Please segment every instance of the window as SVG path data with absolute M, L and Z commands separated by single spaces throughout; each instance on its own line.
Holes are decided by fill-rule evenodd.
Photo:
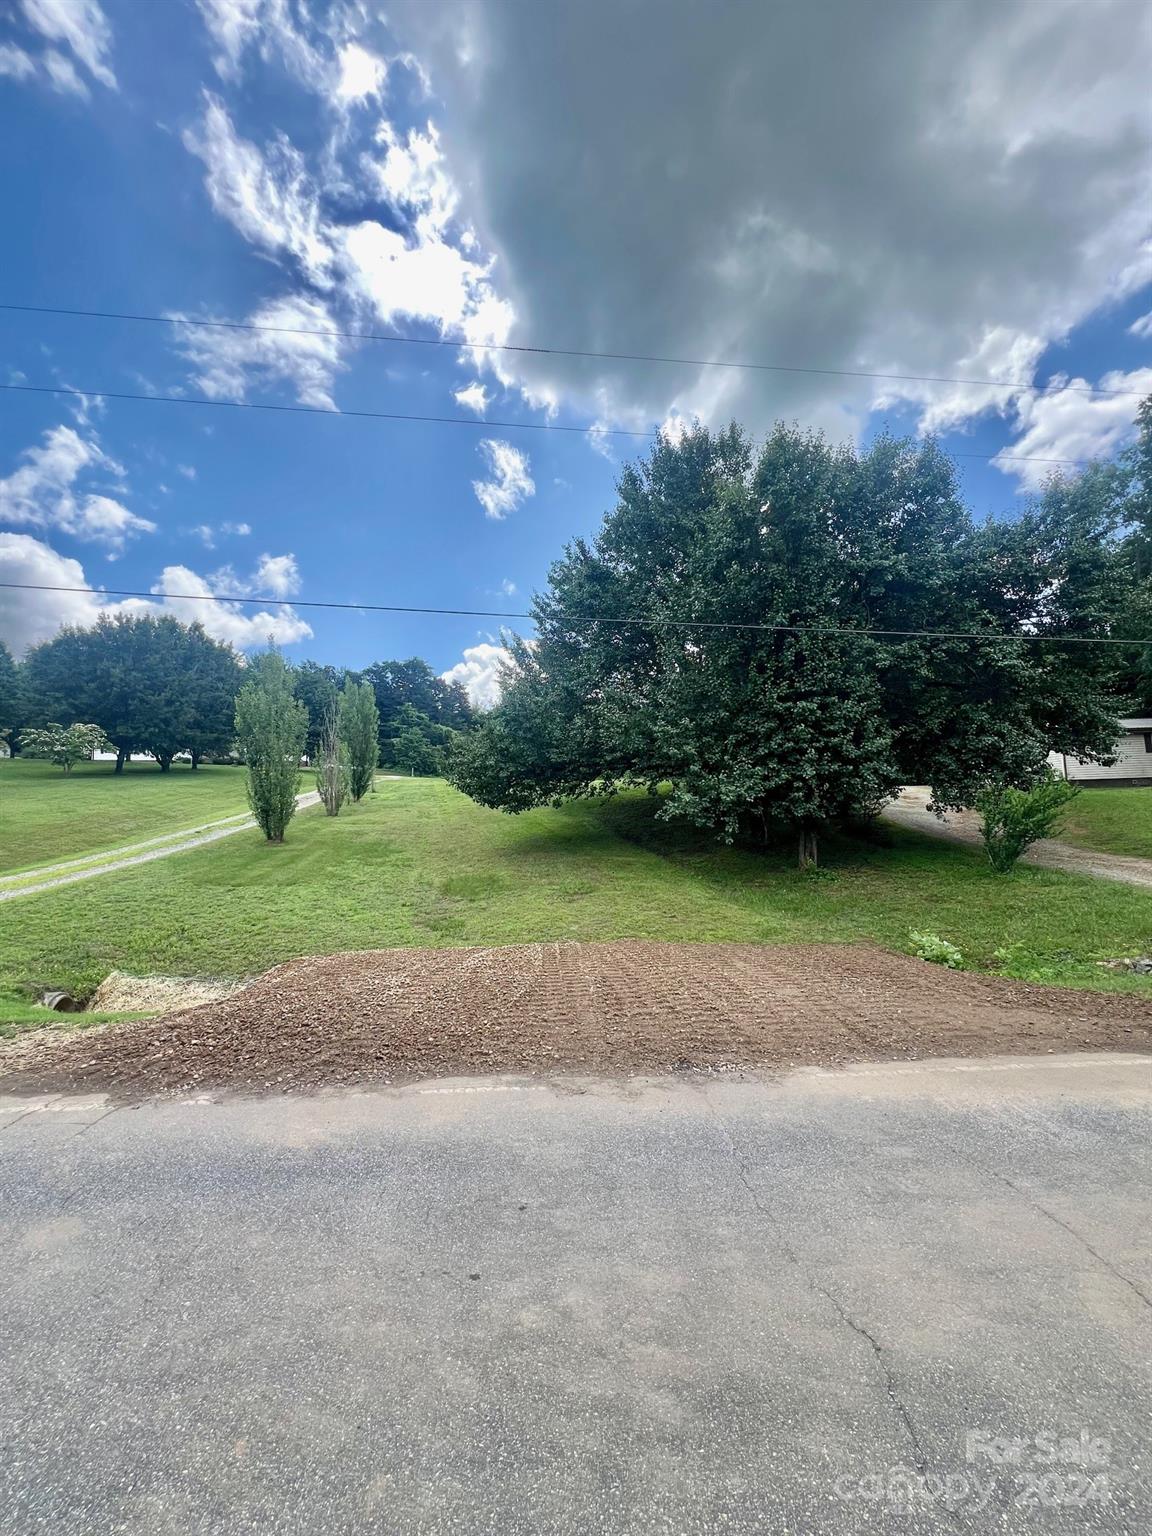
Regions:
M 1144 748 L 1146 753 L 1152 753 L 1152 731 L 1145 731 L 1143 734 Z

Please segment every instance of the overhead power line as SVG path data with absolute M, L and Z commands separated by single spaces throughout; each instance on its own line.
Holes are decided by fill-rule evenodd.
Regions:
M 695 367 L 847 378 L 885 382 L 925 383 L 1000 389 L 1021 393 L 1045 393 L 1049 386 L 1002 380 L 851 370 L 725 359 L 708 359 L 504 343 L 478 342 L 461 337 L 432 337 L 330 328 L 314 328 L 113 311 L 0 303 L 0 311 L 193 327 L 411 345 L 622 362 L 640 362 Z M 1141 399 L 1141 391 L 1067 384 L 1060 392 Z
M 772 624 L 747 621 L 679 620 L 615 615 L 602 618 L 577 618 L 567 622 L 567 627 L 578 628 L 599 625 L 659 629 L 677 629 L 802 634 L 856 638 L 903 638 L 1121 646 L 1130 647 L 1152 645 L 1152 640 L 1063 635 L 1042 635 L 1025 632 L 951 631 Z M 92 595 L 98 597 L 138 598 L 154 602 L 158 600 L 248 604 L 314 609 L 442 616 L 527 620 L 535 622 L 533 613 L 285 598 L 236 593 L 178 593 L 0 581 L 0 589 Z
M 293 414 L 309 414 L 327 418 L 338 417 L 520 431 L 557 432 L 651 440 L 658 435 L 659 429 L 604 428 L 598 424 L 566 424 L 551 422 L 531 422 L 406 413 L 221 399 L 196 396 L 138 393 L 73 387 L 9 383 L 0 383 L 0 389 L 12 392 L 62 395 L 74 398 L 169 404 Z M 1086 464 L 1090 460 L 1006 454 L 1002 452 L 989 454 L 962 451 L 950 453 L 948 457 L 1075 466 Z

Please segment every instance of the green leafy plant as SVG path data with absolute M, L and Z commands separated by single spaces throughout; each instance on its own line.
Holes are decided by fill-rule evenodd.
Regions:
M 913 954 L 924 961 L 942 965 L 951 969 L 959 969 L 963 967 L 963 955 L 956 946 L 935 933 L 910 930 L 909 935 Z
M 1035 842 L 1048 836 L 1058 825 L 1065 810 L 1079 792 L 1076 787 L 1060 779 L 1049 777 L 1028 790 L 1003 785 L 988 790 L 977 799 L 977 807 L 982 817 L 981 834 L 986 854 L 993 869 L 998 873 L 1009 873 L 1023 853 Z

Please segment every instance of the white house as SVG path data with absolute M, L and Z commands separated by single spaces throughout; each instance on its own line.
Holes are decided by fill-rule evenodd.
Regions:
M 1057 753 L 1050 754 L 1050 760 L 1056 773 L 1070 781 L 1089 786 L 1152 786 L 1152 718 L 1133 718 L 1119 720 L 1120 735 L 1116 748 L 1116 762 L 1109 766 L 1083 761 L 1069 755 Z

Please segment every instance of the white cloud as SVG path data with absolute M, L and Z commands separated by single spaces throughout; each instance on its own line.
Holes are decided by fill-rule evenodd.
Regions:
M 670 443 L 679 443 L 692 425 L 691 421 L 674 409 L 669 413 L 661 424 L 660 429 L 661 435 Z
M 51 46 L 35 59 L 22 49 L 10 45 L 2 49 L 7 63 L 0 63 L 0 71 L 22 79 L 41 67 L 54 88 L 63 92 L 86 96 L 89 88 L 75 66 L 79 64 L 90 77 L 106 87 L 116 89 L 117 82 L 109 62 L 112 37 L 110 26 L 98 0 L 20 0 L 24 21 Z M 72 57 L 68 57 L 61 49 L 66 49 Z
M 263 150 L 238 135 L 221 100 L 208 94 L 202 123 L 184 134 L 185 146 L 202 160 L 207 169 L 206 186 L 214 207 L 254 246 L 272 256 L 294 260 L 311 282 L 330 288 L 339 278 L 352 301 L 367 299 L 379 317 L 390 322 L 405 316 L 430 321 L 445 329 L 458 329 L 477 342 L 500 341 L 506 336 L 512 313 L 491 287 L 488 264 L 476 258 L 476 239 L 465 229 L 454 238 L 450 229 L 459 195 L 446 169 L 435 128 L 400 135 L 388 124 L 379 131 L 382 157 L 365 156 L 359 164 L 381 195 L 411 220 L 407 234 L 368 218 L 352 224 L 331 223 L 322 213 L 317 187 L 300 152 L 282 134 Z M 230 355 L 223 341 L 204 345 Z M 283 301 L 307 307 L 314 301 L 302 299 Z
M 922 404 L 919 426 L 923 433 L 943 433 L 991 409 L 1007 415 L 1027 393 L 1038 362 L 1047 344 L 1043 337 L 1016 333 L 1007 328 L 997 327 L 986 332 L 971 352 L 958 360 L 955 366 L 958 377 L 1020 382 L 1025 388 L 1021 391 L 978 384 L 941 385 L 906 382 L 878 384 L 872 407 L 880 410 L 902 399 Z
M 383 92 L 387 76 L 386 62 L 354 41 L 345 45 L 338 54 L 339 76 L 336 83 L 335 93 L 340 102 L 355 103 L 370 97 L 379 97 Z
M 34 73 L 36 68 L 35 62 L 27 52 L 11 44 L 0 45 L 0 75 L 16 79 L 25 78 Z
M 463 685 L 471 702 L 479 708 L 490 708 L 498 702 L 501 690 L 501 668 L 511 660 L 510 653 L 502 646 L 487 641 L 464 649 L 462 660 L 440 675 L 445 683 L 459 683 Z
M 264 7 L 263 0 L 197 0 L 205 24 L 217 45 L 219 51 L 214 62 L 218 71 L 225 76 L 233 76 L 245 48 L 257 36 Z
M 502 595 L 510 597 L 516 595 L 518 589 L 515 582 L 505 577 L 501 582 L 499 590 Z
M 186 623 L 201 622 L 208 633 L 244 649 L 257 648 L 272 639 L 286 645 L 312 636 L 311 627 L 290 608 L 249 613 L 239 604 L 189 600 L 197 594 L 206 597 L 225 588 L 215 577 L 204 577 L 185 566 L 167 566 L 151 589 L 157 599 L 114 600 L 96 592 L 27 591 L 0 587 L 0 638 L 17 654 L 55 634 L 64 625 L 91 626 L 102 613 L 170 613 Z M 0 581 L 55 587 L 91 587 L 80 562 L 61 555 L 45 543 L 25 534 L 0 533 Z
M 239 137 L 221 100 L 206 92 L 205 114 L 198 129 L 185 131 L 183 144 L 203 161 L 207 171 L 206 186 L 213 205 L 251 243 L 271 255 L 288 254 L 295 258 L 313 282 L 327 284 L 332 260 L 330 232 L 322 225 L 315 188 L 307 173 L 302 155 L 282 133 L 262 152 L 252 143 Z
M 798 417 L 847 436 L 894 388 L 834 371 L 1031 379 L 1038 354 L 1093 312 L 1148 281 L 1152 211 L 1146 191 L 1152 126 L 1146 107 L 1152 66 L 1152 9 L 1122 0 L 1002 0 L 998 5 L 910 6 L 902 0 L 829 0 L 818 6 L 699 6 L 695 0 L 665 0 L 654 28 L 647 8 L 588 0 L 556 27 L 550 7 L 510 7 L 505 0 L 393 0 L 388 17 L 400 40 L 422 56 L 453 113 L 443 121 L 443 149 L 515 314 L 515 341 L 688 358 L 739 359 L 830 370 L 829 376 L 614 363 L 550 356 L 491 358 L 498 376 L 579 405 L 616 426 L 663 420 L 670 410 L 718 423 L 734 415 L 759 433 L 777 416 Z M 1010 393 L 929 385 L 900 392 L 932 424 L 964 422 L 983 409 L 1013 406 Z M 811 59 L 822 60 L 819 99 L 811 94 Z
M 225 521 L 215 525 L 203 523 L 186 530 L 192 535 L 199 538 L 206 549 L 214 549 L 218 537 L 243 537 L 252 533 L 249 523 Z
M 21 464 L 6 478 L 0 481 L 0 521 L 9 525 L 59 529 L 76 537 L 105 544 L 109 549 L 119 551 L 133 534 L 155 531 L 155 524 L 130 512 L 120 501 L 103 491 L 78 489 L 77 481 L 96 472 L 119 484 L 124 469 L 102 451 L 94 435 L 84 436 L 66 425 L 45 432 L 42 444 L 23 451 Z
M 1152 310 L 1140 317 L 1128 327 L 1129 334 L 1139 338 L 1152 340 Z
M 253 591 L 261 591 L 275 597 L 288 597 L 296 594 L 300 591 L 301 579 L 295 556 L 290 553 L 274 557 L 266 553 L 261 555 L 251 581 Z
M 473 481 L 473 490 L 487 517 L 494 520 L 502 520 L 535 493 L 535 485 L 529 472 L 530 466 L 528 456 L 505 440 L 483 439 L 477 448 L 485 460 L 489 475 L 489 479 Z
M 602 420 L 596 420 L 585 434 L 585 440 L 593 451 L 609 462 L 615 462 L 615 458 L 608 423 Z M 679 418 L 671 414 L 665 423 L 671 430 L 675 430 L 675 423 Z
M 1042 462 L 1046 459 L 1083 460 L 1109 456 L 1135 434 L 1134 414 L 1137 400 L 1126 395 L 1096 396 L 1084 392 L 1091 387 L 1083 378 L 1059 380 L 1054 388 L 1039 395 L 1021 397 L 1017 407 L 1014 440 L 991 462 L 1005 474 L 1018 476 L 1021 490 L 1036 490 L 1061 465 Z M 1098 384 L 1101 389 L 1129 391 L 1139 395 L 1152 394 L 1152 367 L 1128 372 L 1114 371 L 1104 375 Z M 1014 455 L 1041 461 L 1023 462 Z M 1071 472 L 1072 466 L 1066 465 L 1063 472 Z
M 405 316 L 430 321 L 444 330 L 459 328 L 472 307 L 475 291 L 484 281 L 482 269 L 462 255 L 459 250 L 435 236 L 410 242 L 403 235 L 371 219 L 349 227 L 342 232 L 342 253 L 350 278 L 361 294 L 370 300 L 379 317 L 390 324 Z
M 197 480 L 197 472 L 194 466 L 183 464 L 176 464 L 177 473 L 191 481 Z
M 477 380 L 458 390 L 454 391 L 454 399 L 460 406 L 472 411 L 479 416 L 483 416 L 491 403 L 491 399 L 482 383 Z
M 312 164 L 283 133 L 263 148 L 240 136 L 221 100 L 207 92 L 202 121 L 184 134 L 184 143 L 206 166 L 206 189 L 213 205 L 253 247 L 328 294 L 331 306 L 391 324 L 419 320 L 481 346 L 471 363 L 510 379 L 498 355 L 486 349 L 506 339 L 515 316 L 511 304 L 493 287 L 492 266 L 472 230 L 457 219 L 459 191 L 448 170 L 435 125 L 402 133 L 387 121 L 375 131 L 372 151 L 357 154 L 350 169 L 343 162 L 349 123 L 337 96 L 330 97 L 335 119 L 328 140 Z M 238 391 L 250 369 L 302 381 L 297 396 L 307 403 L 331 406 L 331 380 L 343 352 L 339 339 L 238 332 L 196 335 L 183 331 L 180 344 L 198 366 L 201 386 L 220 397 Z M 396 219 L 337 220 L 326 213 L 320 187 L 339 188 L 357 202 L 386 199 Z M 277 300 L 281 310 L 297 309 L 296 329 L 335 329 L 331 313 L 312 296 Z M 228 14 L 239 30 L 227 34 L 243 52 L 246 18 L 258 11 Z M 539 389 L 528 401 L 554 408 L 556 398 Z M 277 317 L 264 313 L 252 317 L 256 323 L 275 324 Z M 277 323 L 294 327 L 287 312 Z M 466 392 L 466 409 L 477 395 Z
M 212 398 L 245 398 L 252 382 L 265 386 L 286 383 L 301 403 L 325 409 L 336 409 L 332 393 L 336 373 L 343 367 L 343 341 L 335 335 L 316 334 L 334 329 L 335 323 L 329 310 L 318 301 L 303 297 L 286 297 L 268 302 L 249 317 L 249 324 L 273 328 L 269 330 L 216 330 L 178 323 L 175 328 L 179 346 L 194 367 L 194 386 Z
M 229 569 L 205 578 L 184 566 L 166 566 L 152 589 L 160 601 L 128 600 L 119 606 L 124 610 L 172 613 L 184 623 L 201 622 L 208 633 L 243 649 L 259 647 L 272 640 L 279 644 L 289 644 L 310 637 L 313 632 L 309 624 L 290 607 L 252 612 L 239 603 L 188 600 L 198 594 L 205 596 L 223 592 L 251 589 L 258 585 L 255 577 L 235 587 L 229 584 L 232 574 Z M 273 559 L 295 562 L 293 556 L 273 557 L 263 556 L 261 562 Z
M 155 532 L 156 524 L 133 514 L 114 498 L 101 494 L 89 494 L 76 502 L 73 516 L 67 523 L 58 517 L 49 522 L 82 539 L 103 543 L 113 550 L 120 550 L 131 536 L 138 533 Z
M 100 610 L 100 600 L 86 593 L 18 590 L 0 587 L 0 639 L 18 656 L 29 647 L 49 638 L 65 625 L 89 625 L 95 622 Z M 30 535 L 0 532 L 0 580 L 36 586 L 61 587 L 85 587 L 89 585 L 79 561 L 60 555 L 46 544 Z
M 293 0 L 197 0 L 204 22 L 217 47 L 214 64 L 219 74 L 228 80 L 237 78 L 244 53 L 253 47 L 264 60 L 279 57 L 294 75 L 304 83 L 315 88 L 324 88 L 332 78 L 332 65 L 309 39 L 303 27 L 297 24 Z
M 384 122 L 377 132 L 377 142 L 385 149 L 381 160 L 365 157 L 365 165 L 374 176 L 380 189 L 393 205 L 403 207 L 419 216 L 424 224 L 424 235 L 442 234 L 455 212 L 459 201 L 459 193 L 449 173 L 441 147 L 439 132 L 434 124 L 428 123 L 424 132 L 415 129 L 402 136 L 391 123 Z M 465 231 L 465 244 L 474 241 L 474 236 Z
M 83 97 L 88 97 L 88 88 L 71 61 L 63 55 L 54 50 L 49 50 L 43 55 L 42 64 L 53 87 L 64 94 L 73 94 Z

